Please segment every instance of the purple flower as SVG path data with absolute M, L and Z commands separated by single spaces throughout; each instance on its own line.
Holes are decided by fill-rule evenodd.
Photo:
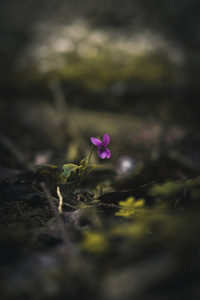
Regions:
M 91 141 L 94 145 L 98 147 L 98 153 L 99 157 L 103 158 L 102 159 L 106 158 L 110 158 L 111 154 L 110 150 L 107 148 L 105 147 L 109 144 L 110 140 L 110 136 L 107 134 L 106 133 L 103 137 L 103 141 L 100 140 L 100 138 L 91 137 Z

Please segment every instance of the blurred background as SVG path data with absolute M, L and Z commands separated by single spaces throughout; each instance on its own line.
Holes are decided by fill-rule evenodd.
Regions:
M 155 176 L 155 166 L 158 171 L 156 177 L 181 178 L 198 173 L 200 168 L 199 101 L 200 90 L 199 83 L 200 57 L 200 27 L 198 10 L 199 0 L 153 0 L 105 0 L 99 1 L 39 0 L 0 1 L 0 6 L 0 166 L 8 168 L 28 168 L 33 165 L 42 163 L 61 164 L 69 162 L 77 162 L 90 152 L 90 136 L 102 136 L 107 132 L 111 138 L 110 148 L 112 153 L 111 160 L 102 162 L 110 165 L 121 175 L 132 170 L 138 172 L 138 166 L 151 164 L 149 179 Z M 96 152 L 92 160 L 99 161 Z

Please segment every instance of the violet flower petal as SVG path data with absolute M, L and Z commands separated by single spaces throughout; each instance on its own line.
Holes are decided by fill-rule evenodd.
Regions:
M 106 158 L 106 152 L 104 148 L 102 152 L 102 148 L 100 146 L 98 149 L 98 153 L 99 157 L 103 159 Z
M 106 158 L 110 158 L 111 157 L 111 153 L 109 149 L 107 147 L 106 149 L 105 147 L 104 152 L 106 152 Z
M 101 140 L 97 138 L 93 137 L 91 137 L 91 141 L 94 145 L 98 147 L 102 147 L 103 146 Z
M 107 134 L 105 134 L 103 138 L 103 144 L 105 148 L 109 143 L 110 141 L 110 136 Z

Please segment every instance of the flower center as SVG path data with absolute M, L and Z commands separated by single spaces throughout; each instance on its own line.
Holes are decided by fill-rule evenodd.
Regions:
M 101 145 L 100 150 L 101 153 L 104 152 L 105 148 L 106 147 L 102 146 Z

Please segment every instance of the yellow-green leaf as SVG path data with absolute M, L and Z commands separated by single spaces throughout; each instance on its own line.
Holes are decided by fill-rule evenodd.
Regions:
M 90 252 L 94 254 L 100 254 L 107 251 L 109 247 L 109 244 L 106 237 L 104 233 L 100 232 L 98 232 L 86 231 L 84 234 L 84 238 L 82 242 L 82 248 L 85 250 Z
M 136 215 L 137 214 L 141 212 L 141 209 L 143 209 L 145 204 L 145 200 L 144 199 L 140 199 L 136 200 L 135 199 L 134 197 L 128 197 L 125 201 L 121 201 L 119 202 L 119 206 L 121 206 L 121 209 L 117 212 L 116 213 L 117 216 L 121 216 L 127 218 L 129 218 Z

